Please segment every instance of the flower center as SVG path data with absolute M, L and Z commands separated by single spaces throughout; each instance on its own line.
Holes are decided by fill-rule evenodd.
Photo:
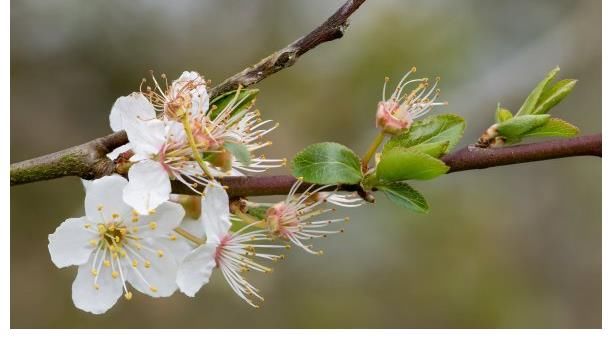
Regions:
M 219 266 L 222 258 L 224 254 L 224 251 L 230 241 L 231 241 L 232 237 L 231 233 L 227 232 L 221 239 L 215 251 L 215 255 L 214 258 L 216 265 L 217 269 Z
M 284 202 L 280 202 L 269 208 L 266 214 L 266 223 L 268 226 L 269 232 L 277 236 L 282 237 L 288 237 L 285 235 L 289 234 L 288 228 L 295 227 L 299 226 L 299 221 L 297 217 L 297 213 L 294 208 L 288 205 Z
M 124 296 L 128 300 L 132 298 L 132 293 L 127 289 L 125 272 L 130 264 L 137 278 L 141 279 L 148 286 L 152 292 L 157 292 L 157 288 L 148 282 L 139 268 L 149 269 L 153 262 L 143 253 L 155 253 L 158 259 L 164 257 L 164 251 L 151 248 L 143 237 L 138 234 L 141 229 L 153 230 L 157 229 L 157 222 L 151 220 L 144 224 L 140 223 L 140 217 L 136 210 L 132 212 L 131 217 L 122 217 L 117 213 L 106 214 L 103 205 L 98 205 L 97 209 L 100 215 L 99 223 L 94 228 L 88 223 L 83 227 L 87 230 L 98 233 L 98 238 L 94 238 L 90 242 L 95 248 L 91 272 L 94 277 L 93 284 L 94 288 L 99 289 L 98 278 L 103 269 L 109 270 L 113 279 L 120 279 L 125 292 Z M 156 215 L 153 210 L 149 216 Z

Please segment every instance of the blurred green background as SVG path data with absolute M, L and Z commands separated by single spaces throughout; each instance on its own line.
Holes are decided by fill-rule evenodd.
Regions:
M 428 198 L 432 213 L 420 216 L 394 206 L 381 195 L 375 205 L 339 213 L 351 215 L 347 234 L 316 242 L 327 253 L 313 257 L 296 249 L 269 275 L 253 275 L 267 300 L 258 311 L 240 301 L 218 273 L 194 300 L 180 294 L 161 301 L 138 295 L 130 302 L 122 300 L 104 316 L 92 316 L 73 307 L 70 292 L 76 268 L 58 270 L 48 258 L 47 237 L 65 218 L 83 215 L 83 190 L 77 177 L 11 187 L 11 327 L 204 327 L 208 328 L 293 327 L 490 328 L 601 327 L 601 161 L 597 158 L 572 158 L 452 174 L 435 181 L 414 183 Z M 491 122 L 497 101 L 515 111 L 534 84 L 558 63 L 562 76 L 581 80 L 573 94 L 553 112 L 579 126 L 585 134 L 601 131 L 601 3 L 597 1 L 370 0 L 354 15 L 344 39 L 325 44 L 302 57 L 295 66 L 261 82 L 258 103 L 264 116 L 279 121 L 282 126 L 269 137 L 274 143 L 267 153 L 270 157 L 290 157 L 303 147 L 314 142 L 336 140 L 362 153 L 375 134 L 373 118 L 384 76 L 396 79 L 415 64 L 418 75 L 441 76 L 442 99 L 450 104 L 437 112 L 453 112 L 464 116 L 469 124 L 461 146 L 472 143 Z M 115 99 L 136 89 L 150 68 L 176 78 L 184 70 L 195 69 L 216 83 L 311 30 L 331 14 L 343 1 L 201 1 L 130 1 L 24 0 L 11 3 L 11 161 L 18 161 L 72 146 L 109 133 L 108 114 Z

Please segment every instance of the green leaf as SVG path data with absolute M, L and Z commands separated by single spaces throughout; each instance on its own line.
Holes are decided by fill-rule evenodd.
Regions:
M 520 138 L 526 133 L 533 129 L 543 125 L 547 122 L 550 117 L 547 113 L 542 115 L 523 115 L 519 117 L 514 117 L 497 125 L 498 134 L 507 138 Z
M 448 148 L 450 141 L 441 141 L 443 142 L 428 143 L 424 143 L 418 144 L 409 148 L 411 150 L 421 152 L 429 155 L 433 157 L 438 158 L 445 154 Z
M 559 81 L 549 89 L 543 92 L 540 98 L 537 103 L 537 107 L 534 109 L 533 114 L 542 114 L 547 112 L 556 105 L 561 102 L 564 98 L 568 96 L 575 86 L 578 80 L 572 79 L 565 79 Z
M 362 178 L 360 159 L 352 150 L 341 144 L 329 142 L 310 145 L 296 155 L 292 163 L 292 172 L 295 177 L 301 177 L 307 182 L 319 184 L 355 184 L 360 182 Z
M 236 98 L 236 94 L 236 90 L 225 93 L 213 99 L 210 103 L 211 109 L 213 105 L 217 108 L 211 111 L 211 120 L 214 120 L 224 108 L 232 102 L 235 97 L 237 103 L 233 108 L 232 114 L 245 110 L 251 105 L 251 103 L 255 98 L 259 91 L 258 89 L 242 89 Z
M 521 107 L 515 116 L 530 115 L 535 114 L 534 111 L 539 100 L 544 90 L 559 71 L 561 69 L 557 66 L 547 74 L 545 78 L 539 82 L 526 99 Z
M 429 117 L 416 121 L 412 124 L 407 132 L 394 136 L 385 144 L 384 149 L 386 151 L 398 146 L 406 148 L 425 143 L 430 143 L 449 142 L 445 152 L 450 151 L 459 141 L 463 135 L 465 127 L 465 121 L 459 116 L 451 114 L 444 114 Z
M 386 182 L 393 182 L 414 179 L 425 180 L 432 179 L 447 172 L 449 168 L 444 162 L 427 154 L 409 149 L 397 147 L 383 153 L 376 169 L 376 175 L 379 181 Z
M 501 123 L 510 119 L 513 117 L 511 112 L 507 109 L 501 108 L 499 103 L 498 103 L 495 116 L 497 123 Z
M 579 133 L 579 129 L 575 126 L 570 123 L 558 118 L 550 118 L 547 123 L 532 130 L 525 134 L 524 133 L 524 137 L 567 137 L 567 138 L 575 136 Z
M 251 161 L 251 154 L 245 144 L 239 143 L 225 142 L 224 146 L 237 160 L 239 162 L 246 166 L 250 165 Z
M 428 213 L 429 208 L 425 198 L 417 191 L 408 184 L 401 182 L 397 182 L 378 186 L 377 188 L 381 191 L 385 193 L 386 197 L 394 203 L 402 207 L 407 208 L 415 212 L 422 213 Z

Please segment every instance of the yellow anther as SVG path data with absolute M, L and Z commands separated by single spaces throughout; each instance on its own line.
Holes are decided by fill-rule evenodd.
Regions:
M 169 234 L 169 238 L 172 242 L 173 241 L 177 240 L 177 236 L 173 234 L 171 234 L 170 236 Z
M 148 225 L 151 230 L 155 230 L 157 227 L 157 223 L 153 221 L 148 224 Z
M 99 290 L 100 288 L 99 284 L 95 283 L 93 284 L 95 285 L 93 285 L 96 290 Z
M 131 213 L 132 216 L 139 216 L 139 214 L 136 210 L 132 210 Z
M 124 295 L 125 299 L 127 300 L 131 300 L 133 295 L 132 296 L 132 292 L 126 292 Z
M 115 236 L 114 238 L 115 242 L 119 243 L 121 240 L 120 236 Z
M 97 206 L 97 210 L 100 211 L 102 211 L 104 207 L 104 206 L 100 204 L 100 205 Z
M 116 279 L 119 275 L 120 274 L 116 271 L 112 271 L 111 275 L 113 279 Z
M 132 230 L 133 233 L 137 233 L 139 230 L 139 228 L 137 227 L 133 227 Z
M 151 262 L 149 260 L 145 260 L 144 265 L 145 268 L 150 268 L 151 266 Z
M 138 265 L 138 261 L 135 259 L 133 259 L 132 261 L 132 265 L 135 269 Z
M 104 259 L 103 264 L 105 267 L 110 267 L 110 265 L 111 265 L 109 260 L 105 260 Z
M 118 258 L 118 254 L 115 252 L 114 251 L 111 255 L 113 259 L 117 259 Z
M 156 210 L 154 209 L 150 209 L 148 212 L 149 215 L 152 215 L 156 213 Z
M 134 216 L 131 218 L 131 222 L 135 223 L 139 221 L 139 217 L 138 216 Z
M 119 252 L 119 254 L 121 257 L 125 257 L 126 255 L 126 254 L 125 250 L 121 249 Z
M 93 246 L 96 246 L 98 244 L 98 240 L 93 239 L 88 242 Z
M 119 214 L 115 213 L 114 213 L 110 216 L 114 219 L 118 219 L 120 216 Z
M 101 235 L 102 234 L 106 233 L 107 229 L 105 225 L 101 224 L 99 224 L 98 227 L 98 231 Z
M 160 258 L 164 256 L 164 251 L 160 249 L 161 250 L 157 250 L 157 254 L 159 258 L 160 256 Z
M 120 228 L 119 231 L 122 235 L 126 235 L 128 231 L 126 228 Z
M 150 290 L 153 292 L 157 292 L 158 290 L 156 287 L 152 286 L 151 285 Z
M 93 276 L 97 276 L 98 275 L 98 271 L 96 269 L 92 269 L 91 272 L 91 273 Z

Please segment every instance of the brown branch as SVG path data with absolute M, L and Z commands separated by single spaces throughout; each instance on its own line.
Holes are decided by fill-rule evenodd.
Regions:
M 341 38 L 349 24 L 348 19 L 366 0 L 349 0 L 343 5 L 330 17 L 325 22 L 308 34 L 300 38 L 281 50 L 275 52 L 254 65 L 247 68 L 222 82 L 211 90 L 211 94 L 216 96 L 229 91 L 234 90 L 240 85 L 244 87 L 255 84 L 270 75 L 276 72 L 289 67 L 293 65 L 301 55 L 323 43 Z
M 602 141 L 601 134 L 594 134 L 575 138 L 512 146 L 513 147 L 483 149 L 471 146 L 461 149 L 451 154 L 446 155 L 442 159 L 450 168 L 449 172 L 456 172 L 537 161 L 576 156 L 602 156 Z M 293 176 L 281 175 L 279 176 L 244 177 L 228 177 L 220 178 L 220 182 L 228 188 L 228 194 L 233 197 L 250 196 L 283 195 L 287 193 L 296 180 Z M 173 186 L 173 192 L 187 194 L 192 193 L 189 188 L 177 182 Z M 359 185 L 341 185 L 339 189 L 345 191 L 360 191 Z M 301 185 L 301 190 L 307 189 L 308 184 Z M 335 190 L 337 187 L 330 187 L 329 190 Z
M 454 172 L 477 169 L 483 169 L 496 166 L 501 166 L 521 163 L 554 159 L 559 158 L 579 156 L 602 156 L 602 138 L 601 133 L 575 138 L 514 146 L 499 148 L 489 148 L 467 147 L 460 150 L 452 154 L 446 155 L 442 159 L 450 168 L 449 172 Z
M 107 153 L 128 142 L 125 132 L 121 131 L 62 151 L 11 165 L 11 185 L 21 184 L 57 178 L 65 176 L 76 176 L 86 179 L 98 178 L 115 172 L 115 164 L 106 157 Z M 484 149 L 469 147 L 445 156 L 442 160 L 450 166 L 449 172 L 454 172 L 566 157 L 588 155 L 601 157 L 601 133 L 567 140 L 561 140 L 493 149 Z M 256 83 L 278 71 L 293 65 L 300 56 L 322 43 L 342 37 L 344 31 L 348 25 L 348 18 L 366 0 L 349 0 L 326 21 L 307 35 L 262 60 L 258 63 L 227 79 L 209 91 L 212 98 L 240 86 L 248 86 Z M 286 194 L 296 180 L 291 176 L 268 176 L 264 177 L 226 177 L 220 179 L 221 183 L 227 186 L 230 196 L 254 196 Z M 364 196 L 367 195 L 359 185 L 341 185 L 340 190 L 355 191 Z M 173 191 L 180 193 L 190 193 L 189 189 L 179 183 L 173 183 Z M 304 184 L 301 189 L 305 189 L 308 184 Z
M 58 178 L 65 176 L 77 176 L 87 179 L 99 178 L 114 172 L 114 163 L 106 157 L 107 153 L 128 142 L 127 135 L 123 130 L 84 144 L 50 154 L 11 165 L 11 186 L 21 184 Z M 254 65 L 245 69 L 224 81 L 209 91 L 211 99 L 221 94 L 235 89 L 240 85 L 244 87 L 254 84 L 279 71 L 293 65 L 301 55 L 323 43 L 341 38 L 348 25 L 348 19 L 366 0 L 348 0 L 330 17 L 323 23 L 308 34 L 302 37 L 280 50 L 275 52 Z

